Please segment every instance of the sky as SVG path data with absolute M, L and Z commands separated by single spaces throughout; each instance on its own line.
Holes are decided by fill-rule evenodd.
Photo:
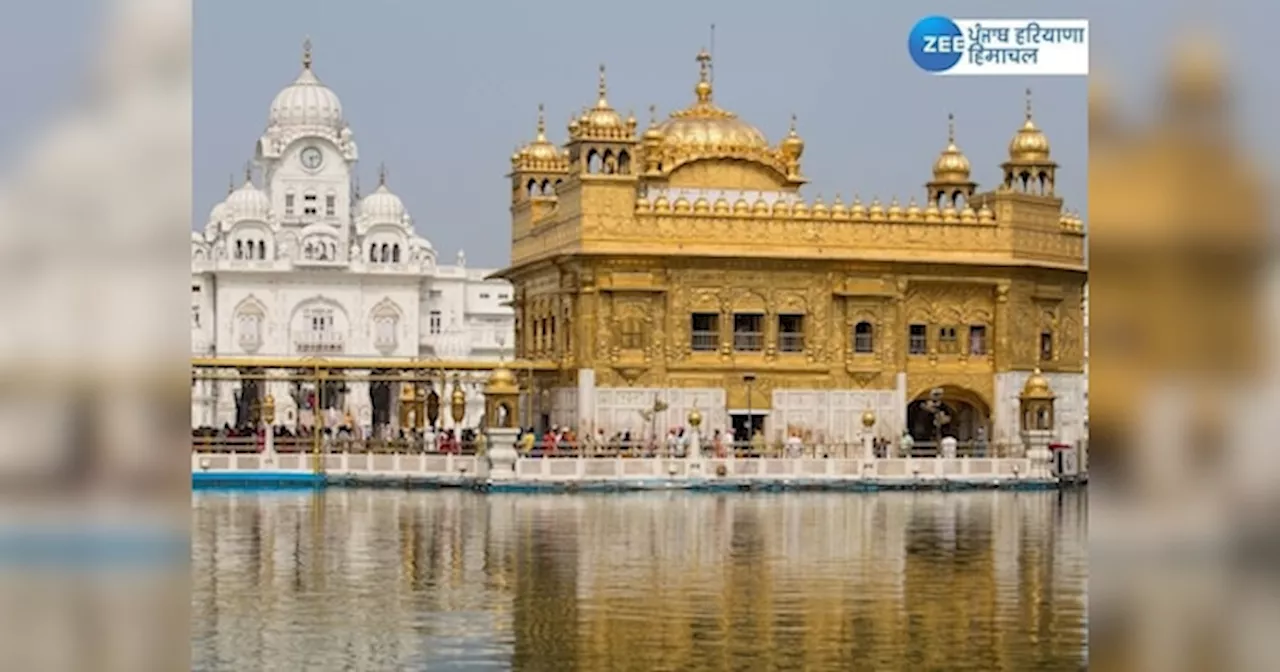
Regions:
M 906 51 L 906 35 L 925 10 L 912 4 L 814 3 L 785 8 L 740 2 L 654 2 L 606 11 L 597 2 L 509 3 L 438 3 L 371 0 L 359 4 L 297 0 L 220 0 L 196 3 L 194 45 L 195 86 L 193 228 L 202 228 L 212 205 L 225 196 L 229 174 L 240 175 L 265 124 L 272 97 L 298 75 L 303 38 L 313 40 L 315 73 L 339 95 L 361 153 L 357 172 L 366 191 L 376 183 L 379 163 L 387 164 L 389 187 L 404 200 L 418 228 L 447 259 L 464 247 L 470 265 L 501 266 L 509 259 L 509 155 L 534 135 L 538 103 L 546 104 L 551 139 L 562 142 L 570 113 L 594 102 L 598 65 L 606 64 L 610 103 L 623 114 L 632 109 L 643 124 L 653 103 L 662 115 L 691 103 L 698 71 L 694 56 L 710 42 L 710 24 L 715 23 L 715 94 L 718 103 L 760 128 L 773 143 L 784 135 L 793 112 L 807 144 L 802 166 L 810 181 L 805 196 L 881 198 L 922 198 L 932 163 L 946 143 L 948 112 L 956 115 L 958 142 L 973 163 L 975 179 L 989 186 L 996 182 L 1009 140 L 1023 120 L 1024 89 L 1031 86 L 1037 121 L 1049 136 L 1060 171 L 1058 187 L 1072 209 L 1086 208 L 1086 85 L 1083 78 L 938 78 L 918 70 Z
M 594 100 L 597 66 L 607 64 L 611 103 L 645 121 L 650 103 L 663 114 L 690 103 L 697 70 L 694 58 L 715 23 L 716 99 L 777 141 L 794 112 L 807 145 L 803 163 L 807 196 L 920 197 L 933 160 L 945 142 L 947 113 L 956 114 L 959 144 L 973 162 L 975 179 L 988 188 L 997 180 L 1008 141 L 1022 119 L 1023 88 L 1033 88 L 1036 119 L 1052 142 L 1054 158 L 1061 164 L 1058 186 L 1069 208 L 1086 211 L 1086 82 L 1081 78 L 949 78 L 928 76 L 911 63 L 904 44 L 912 23 L 939 7 L 914 0 L 891 3 L 810 2 L 768 7 L 757 0 L 655 1 L 616 11 L 576 0 L 547 3 L 433 3 L 402 0 L 271 0 L 195 0 L 193 42 L 194 82 L 193 190 L 190 221 L 180 230 L 203 229 L 210 208 L 224 196 L 229 175 L 239 175 L 265 125 L 271 98 L 298 75 L 302 39 L 310 35 L 314 44 L 316 73 L 340 95 L 363 157 L 356 169 L 364 185 L 375 185 L 379 162 L 387 163 L 390 186 L 406 201 L 418 228 L 446 258 L 462 247 L 473 265 L 500 266 L 509 258 L 508 171 L 510 152 L 533 135 L 537 104 L 546 103 L 553 140 L 562 140 L 569 114 Z M 0 87 L 9 92 L 0 126 L 0 156 L 11 156 L 82 83 L 93 51 L 96 1 L 64 0 L 58 3 L 19 3 L 0 29 Z M 1177 1 L 1152 15 L 1135 4 L 1080 0 L 1069 15 L 1091 18 L 1094 71 L 1106 70 L 1125 106 L 1133 111 L 1151 105 L 1167 55 L 1191 15 Z M 1280 10 L 1258 1 L 1227 0 L 1214 6 L 1215 20 L 1193 25 L 1231 26 L 1223 35 L 1247 145 L 1263 157 L 1277 155 L 1280 139 L 1272 119 L 1280 89 L 1276 69 L 1248 68 L 1266 45 L 1264 28 Z M 947 2 L 947 14 L 963 18 L 1028 16 L 1026 2 Z

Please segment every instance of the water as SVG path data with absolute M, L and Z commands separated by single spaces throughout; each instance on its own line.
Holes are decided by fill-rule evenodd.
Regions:
M 1001 493 L 490 495 L 451 491 L 420 492 L 335 490 L 321 493 L 196 493 L 194 502 L 192 662 L 195 670 L 681 670 L 1077 670 L 1086 667 L 1086 497 L 1080 493 Z

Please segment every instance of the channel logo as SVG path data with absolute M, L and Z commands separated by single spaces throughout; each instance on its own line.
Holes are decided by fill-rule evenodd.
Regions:
M 937 75 L 1051 75 L 1082 76 L 1088 74 L 1088 21 L 1081 19 L 955 19 L 936 15 L 923 18 L 912 27 L 907 40 L 908 50 L 913 62 L 924 71 Z

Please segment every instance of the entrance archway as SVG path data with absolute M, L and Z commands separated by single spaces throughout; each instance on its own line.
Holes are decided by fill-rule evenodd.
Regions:
M 979 429 L 989 441 L 991 436 L 991 417 L 989 405 L 980 395 L 966 388 L 945 385 L 940 388 L 942 392 L 941 402 L 943 410 L 949 417 L 948 422 L 942 426 L 940 434 L 934 426 L 934 417 L 925 404 L 930 398 L 930 390 L 923 391 L 907 405 L 907 427 L 917 447 L 936 447 L 939 437 L 955 437 L 960 445 L 970 445 L 979 438 Z

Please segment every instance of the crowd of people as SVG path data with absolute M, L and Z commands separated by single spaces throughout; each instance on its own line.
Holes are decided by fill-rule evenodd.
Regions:
M 405 452 L 473 455 L 485 453 L 487 442 L 485 435 L 473 429 L 426 431 L 418 428 L 360 427 L 347 421 L 336 426 L 326 427 L 276 425 L 272 428 L 274 449 L 278 452 L 307 452 L 318 449 L 327 452 Z M 541 432 L 533 428 L 520 428 L 516 444 L 519 454 L 528 457 L 611 456 L 650 457 L 688 457 L 693 445 L 693 432 L 684 427 L 673 427 L 663 436 L 655 436 L 653 432 L 633 433 L 630 429 L 609 433 L 600 428 L 581 436 L 571 427 L 554 425 Z M 756 430 L 748 441 L 742 431 L 714 429 L 700 433 L 697 446 L 706 458 L 745 457 L 846 457 L 861 453 L 861 444 L 833 444 L 815 441 L 793 430 L 781 441 L 767 442 L 762 431 Z M 265 449 L 265 431 L 261 428 L 224 424 L 221 428 L 203 427 L 193 429 L 193 441 L 197 450 L 220 452 L 257 452 Z M 916 445 L 908 434 L 896 439 L 877 437 L 872 441 L 875 457 L 897 457 L 912 452 Z M 973 456 L 985 456 L 987 445 L 982 439 L 970 451 Z

